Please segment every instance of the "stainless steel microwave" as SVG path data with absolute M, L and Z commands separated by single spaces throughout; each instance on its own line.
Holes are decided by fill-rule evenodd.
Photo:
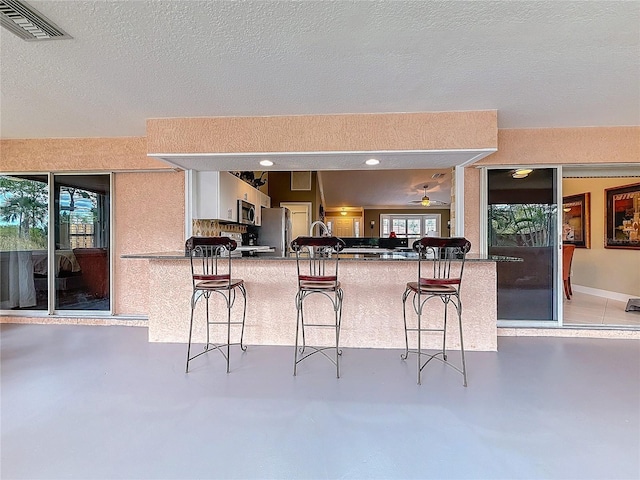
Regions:
M 242 224 L 255 225 L 255 206 L 248 202 L 240 199 L 238 202 L 238 222 Z

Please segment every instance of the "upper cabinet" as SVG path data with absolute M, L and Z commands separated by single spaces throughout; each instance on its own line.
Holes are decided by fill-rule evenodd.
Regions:
M 262 221 L 261 216 L 261 212 L 262 208 L 271 208 L 271 198 L 266 194 L 256 189 L 256 201 L 254 202 L 256 214 L 256 225 L 261 225 Z
M 238 200 L 244 200 L 256 206 L 256 226 L 261 224 L 260 206 L 270 206 L 270 198 L 239 178 L 229 172 L 207 171 L 192 171 L 192 218 L 197 219 L 215 219 L 230 222 L 238 222 Z

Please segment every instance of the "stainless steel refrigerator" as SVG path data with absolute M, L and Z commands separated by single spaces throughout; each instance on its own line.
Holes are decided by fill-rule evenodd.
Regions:
M 260 254 L 274 256 L 285 257 L 288 255 L 290 247 L 292 226 L 291 221 L 291 215 L 289 209 L 282 207 L 276 208 L 263 208 L 261 211 L 262 220 L 258 237 L 258 243 L 261 245 L 267 245 L 275 248 L 275 252 Z

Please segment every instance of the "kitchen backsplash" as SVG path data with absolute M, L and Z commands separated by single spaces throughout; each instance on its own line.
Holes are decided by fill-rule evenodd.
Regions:
M 238 224 L 222 224 L 219 220 L 205 219 L 192 219 L 192 235 L 206 237 L 219 236 L 221 231 L 237 233 L 247 233 L 247 226 Z

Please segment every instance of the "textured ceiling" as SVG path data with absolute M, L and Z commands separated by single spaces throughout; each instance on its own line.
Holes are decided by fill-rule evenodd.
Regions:
M 71 40 L 25 42 L 1 28 L 0 38 L 1 136 L 7 138 L 110 136 L 144 136 L 146 117 L 169 117 L 441 111 L 498 109 L 499 128 L 550 127 L 640 124 L 640 1 L 504 1 L 492 2 L 370 1 L 125 1 L 65 1 L 32 1 L 28 2 L 75 38 Z
M 497 109 L 499 128 L 640 125 L 640 1 L 472 1 L 468 2 L 394 1 L 125 1 L 67 1 L 32 1 L 28 2 L 72 36 L 73 40 L 26 42 L 0 28 L 0 136 L 9 138 L 144 136 L 147 117 L 233 116 L 441 111 Z

